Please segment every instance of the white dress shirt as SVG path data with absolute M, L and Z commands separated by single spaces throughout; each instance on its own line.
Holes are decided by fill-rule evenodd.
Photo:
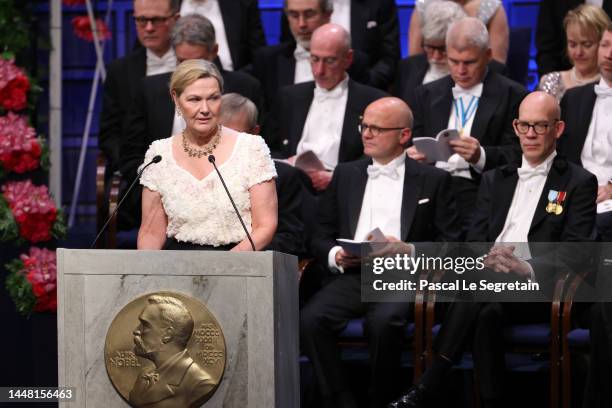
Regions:
M 294 53 L 294 57 L 296 62 L 295 67 L 294 79 L 294 83 L 298 83 L 312 81 L 314 80 L 310 63 L 310 52 L 301 45 L 297 43 Z
M 161 57 L 159 57 L 149 49 L 146 49 L 146 76 L 150 76 L 164 73 L 173 72 L 176 70 L 177 62 L 173 47 L 172 47 Z
M 461 135 L 471 136 L 471 131 L 478 107 L 478 103 L 482 94 L 484 84 L 480 83 L 471 88 L 465 89 L 457 85 L 452 88 L 453 96 L 453 101 L 447 129 L 457 129 Z M 470 168 L 470 164 L 459 155 L 455 153 L 451 156 L 447 162 L 436 162 L 436 167 L 443 169 L 451 173 L 452 176 L 462 177 L 471 179 Z M 480 150 L 480 157 L 477 163 L 472 167 L 479 172 L 483 171 L 486 160 L 485 152 L 481 145 Z M 435 135 L 430 136 L 435 138 Z
M 359 241 L 365 241 L 368 233 L 377 227 L 387 236 L 393 236 L 401 240 L 401 214 L 405 169 L 406 154 L 402 154 L 385 165 L 373 160 L 373 164 L 368 167 L 368 178 L 365 189 L 359 218 L 353 239 Z M 333 270 L 337 270 L 343 273 L 343 269 L 336 264 L 335 259 L 336 254 L 342 247 L 334 246 L 328 254 L 328 265 Z
M 327 90 L 315 85 L 314 95 L 303 130 L 301 138 L 295 153 L 299 154 L 311 150 L 321 161 L 326 169 L 333 170 L 337 165 L 343 125 L 348 97 L 348 75 L 336 87 L 331 90 Z
M 337 24 L 341 26 L 346 29 L 350 33 L 351 31 L 351 23 L 350 25 L 351 17 L 351 0 L 333 0 L 333 12 L 331 18 L 331 23 Z
M 202 15 L 210 20 L 215 30 L 216 38 L 218 45 L 218 55 L 222 66 L 225 70 L 232 71 L 234 68 L 223 20 L 218 0 L 183 0 L 181 7 L 180 14 L 183 16 L 194 13 Z
M 533 167 L 527 162 L 523 155 L 522 165 L 518 172 L 519 176 L 510 207 L 502 231 L 494 242 L 521 243 L 525 245 L 516 245 L 515 254 L 518 258 L 526 260 L 531 258 L 528 243 L 528 235 L 547 177 L 556 154 L 554 150 L 545 160 L 545 161 L 537 166 Z
M 595 102 L 591 121 L 581 155 L 581 160 L 584 168 L 597 176 L 599 186 L 606 185 L 612 177 L 612 121 L 609 116 L 612 112 L 612 88 L 607 85 L 606 81 L 602 77 L 595 90 L 598 95 Z M 612 200 L 607 200 L 597 205 L 597 213 L 612 211 Z

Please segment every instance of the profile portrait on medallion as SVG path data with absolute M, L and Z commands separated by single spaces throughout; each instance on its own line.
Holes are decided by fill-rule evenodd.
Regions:
M 200 319 L 195 318 L 184 300 L 201 303 L 195 299 L 182 295 L 158 292 L 137 299 L 126 306 L 115 318 L 107 335 L 105 352 L 107 371 L 115 387 L 131 406 L 141 408 L 198 408 L 209 398 L 216 389 L 222 376 L 225 363 L 225 344 L 220 327 L 212 315 L 207 318 L 200 313 Z M 131 337 L 131 351 L 129 344 L 125 342 L 126 330 L 117 330 L 119 325 L 126 329 L 127 319 L 120 318 L 125 310 L 132 318 Z M 120 334 L 124 338 L 120 340 L 115 337 Z

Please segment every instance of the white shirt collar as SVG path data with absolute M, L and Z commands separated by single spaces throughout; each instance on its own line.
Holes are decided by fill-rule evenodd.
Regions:
M 522 157 L 522 163 L 521 168 L 523 169 L 538 170 L 544 169 L 547 175 L 549 171 L 552 166 L 553 161 L 557 154 L 556 150 L 553 150 L 553 151 L 543 162 L 536 166 L 531 166 L 527 161 L 524 155 Z
M 172 72 L 176 69 L 177 63 L 176 56 L 173 48 L 171 47 L 162 57 L 158 57 L 155 53 L 148 49 L 146 49 L 146 65 L 147 69 L 146 74 L 148 76 L 170 72 Z
M 401 154 L 388 163 L 387 164 L 383 164 L 373 159 L 373 165 L 377 167 L 388 167 L 397 169 L 398 168 L 405 164 L 406 159 L 406 155 L 403 151 Z
M 345 78 L 340 82 L 333 88 L 329 90 L 325 89 L 321 87 L 315 82 L 314 99 L 320 101 L 326 99 L 333 99 L 342 97 L 348 89 L 348 84 L 349 78 L 348 74 L 345 74 Z

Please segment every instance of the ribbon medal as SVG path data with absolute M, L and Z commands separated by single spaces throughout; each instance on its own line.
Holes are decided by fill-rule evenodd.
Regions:
M 563 210 L 563 203 L 566 197 L 566 192 L 560 191 L 550 190 L 548 194 L 548 200 L 549 202 L 546 207 L 546 212 L 552 214 L 560 215 Z

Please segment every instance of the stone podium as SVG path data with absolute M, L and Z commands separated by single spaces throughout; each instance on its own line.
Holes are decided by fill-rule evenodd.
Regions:
M 103 407 L 130 407 L 115 389 L 107 374 L 104 351 L 106 334 L 114 318 L 123 307 L 134 299 L 153 292 L 170 291 L 193 297 L 204 303 L 220 324 L 225 338 L 226 354 L 225 369 L 219 386 L 203 407 L 299 408 L 298 284 L 297 259 L 290 255 L 274 252 L 156 251 L 83 250 L 59 249 L 57 258 L 58 268 L 58 378 L 60 387 L 76 387 L 77 398 L 75 402 L 60 403 L 60 407 L 94 408 Z

